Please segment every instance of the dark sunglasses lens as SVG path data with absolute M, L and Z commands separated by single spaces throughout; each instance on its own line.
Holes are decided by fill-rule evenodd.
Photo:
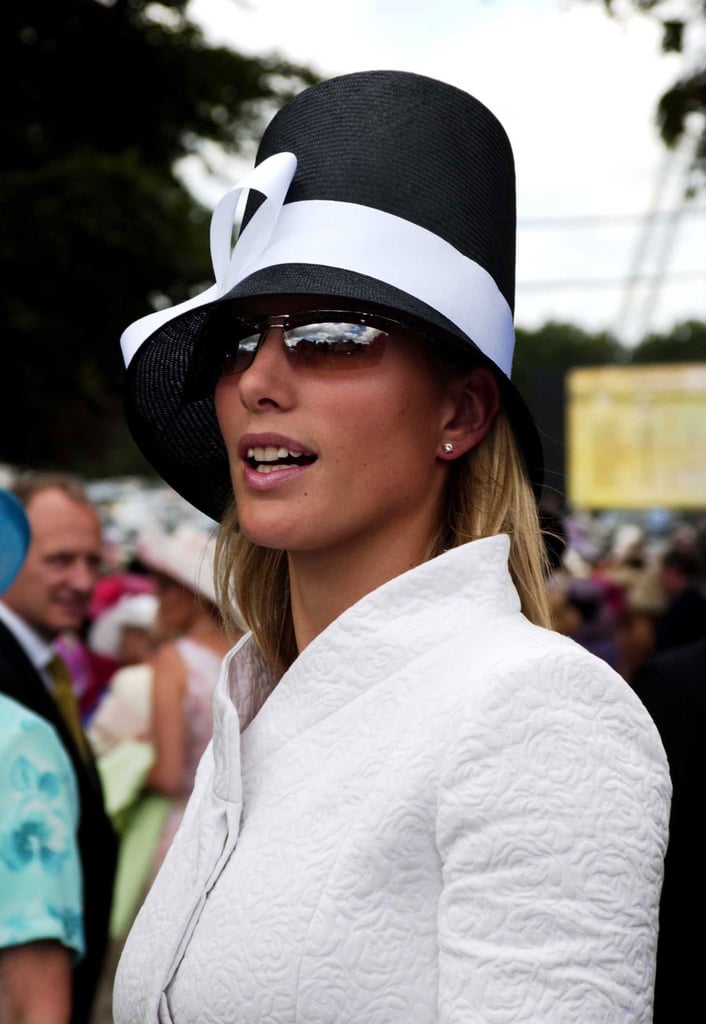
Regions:
M 222 359 L 221 373 L 225 376 L 242 372 L 249 367 L 253 360 L 261 335 L 257 333 L 240 339 L 234 339 L 225 349 Z
M 322 322 L 288 329 L 285 338 L 285 350 L 292 364 L 304 368 L 342 370 L 373 366 L 381 359 L 386 346 L 387 333 L 369 325 L 340 322 Z

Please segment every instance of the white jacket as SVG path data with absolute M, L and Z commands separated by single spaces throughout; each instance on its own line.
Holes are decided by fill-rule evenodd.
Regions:
M 128 940 L 115 984 L 115 1024 L 433 1024 L 594 1024 L 650 1022 L 658 911 L 671 791 L 667 763 L 656 729 L 632 691 L 609 667 L 564 637 L 533 626 L 523 617 L 507 569 L 508 539 L 495 537 L 459 547 L 393 580 L 349 609 L 304 650 L 240 738 L 235 701 L 253 672 L 264 670 L 248 637 L 227 656 L 216 696 L 214 741 L 203 760 L 183 825 Z

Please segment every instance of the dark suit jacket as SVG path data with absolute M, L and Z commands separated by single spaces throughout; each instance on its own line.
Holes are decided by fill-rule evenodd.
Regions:
M 706 639 L 655 655 L 636 674 L 631 684 L 655 721 L 669 760 L 673 789 L 669 842 L 665 863 L 665 875 L 660 908 L 660 929 L 657 958 L 654 1024 L 695 1021 L 703 1018 L 703 966 L 706 955 L 706 873 L 704 869 L 702 833 L 706 816 Z
M 0 621 L 0 691 L 48 721 L 55 729 L 72 763 L 77 780 L 80 808 L 78 839 L 83 878 L 84 922 L 86 949 L 85 958 L 74 968 L 72 1024 L 85 1024 L 90 1018 L 91 1008 L 105 953 L 117 853 L 117 840 L 105 812 L 99 779 L 94 764 L 86 764 L 82 759 L 62 718 L 41 677 L 11 632 Z
M 673 598 L 656 624 L 656 651 L 661 652 L 692 643 L 706 636 L 706 598 L 697 587 L 689 587 Z

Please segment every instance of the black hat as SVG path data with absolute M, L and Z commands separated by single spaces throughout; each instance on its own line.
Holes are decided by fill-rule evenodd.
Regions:
M 514 344 L 515 206 L 514 162 L 508 137 L 495 116 L 475 98 L 448 84 L 407 72 L 377 71 L 340 76 L 304 90 L 276 115 L 263 135 L 254 170 L 218 203 L 211 224 L 211 250 L 217 284 L 194 299 L 140 319 L 123 333 L 122 344 L 127 366 L 126 414 L 129 426 L 144 455 L 172 487 L 209 516 L 220 519 L 232 496 L 226 451 L 216 421 L 212 390 L 202 385 L 210 338 L 224 303 L 279 294 L 311 294 L 370 304 L 443 342 L 470 347 L 494 370 L 535 490 L 541 488 L 543 468 L 541 442 L 529 412 L 509 379 Z M 238 198 L 249 194 L 238 243 L 230 247 Z

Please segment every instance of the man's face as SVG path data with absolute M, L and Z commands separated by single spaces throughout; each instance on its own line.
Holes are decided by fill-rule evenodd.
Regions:
M 60 489 L 48 488 L 33 496 L 26 509 L 31 529 L 31 544 L 23 566 L 11 587 L 3 594 L 3 601 L 41 635 L 49 641 L 62 631 L 75 630 L 82 625 L 102 561 L 102 545 L 99 519 L 91 506 L 74 500 Z

